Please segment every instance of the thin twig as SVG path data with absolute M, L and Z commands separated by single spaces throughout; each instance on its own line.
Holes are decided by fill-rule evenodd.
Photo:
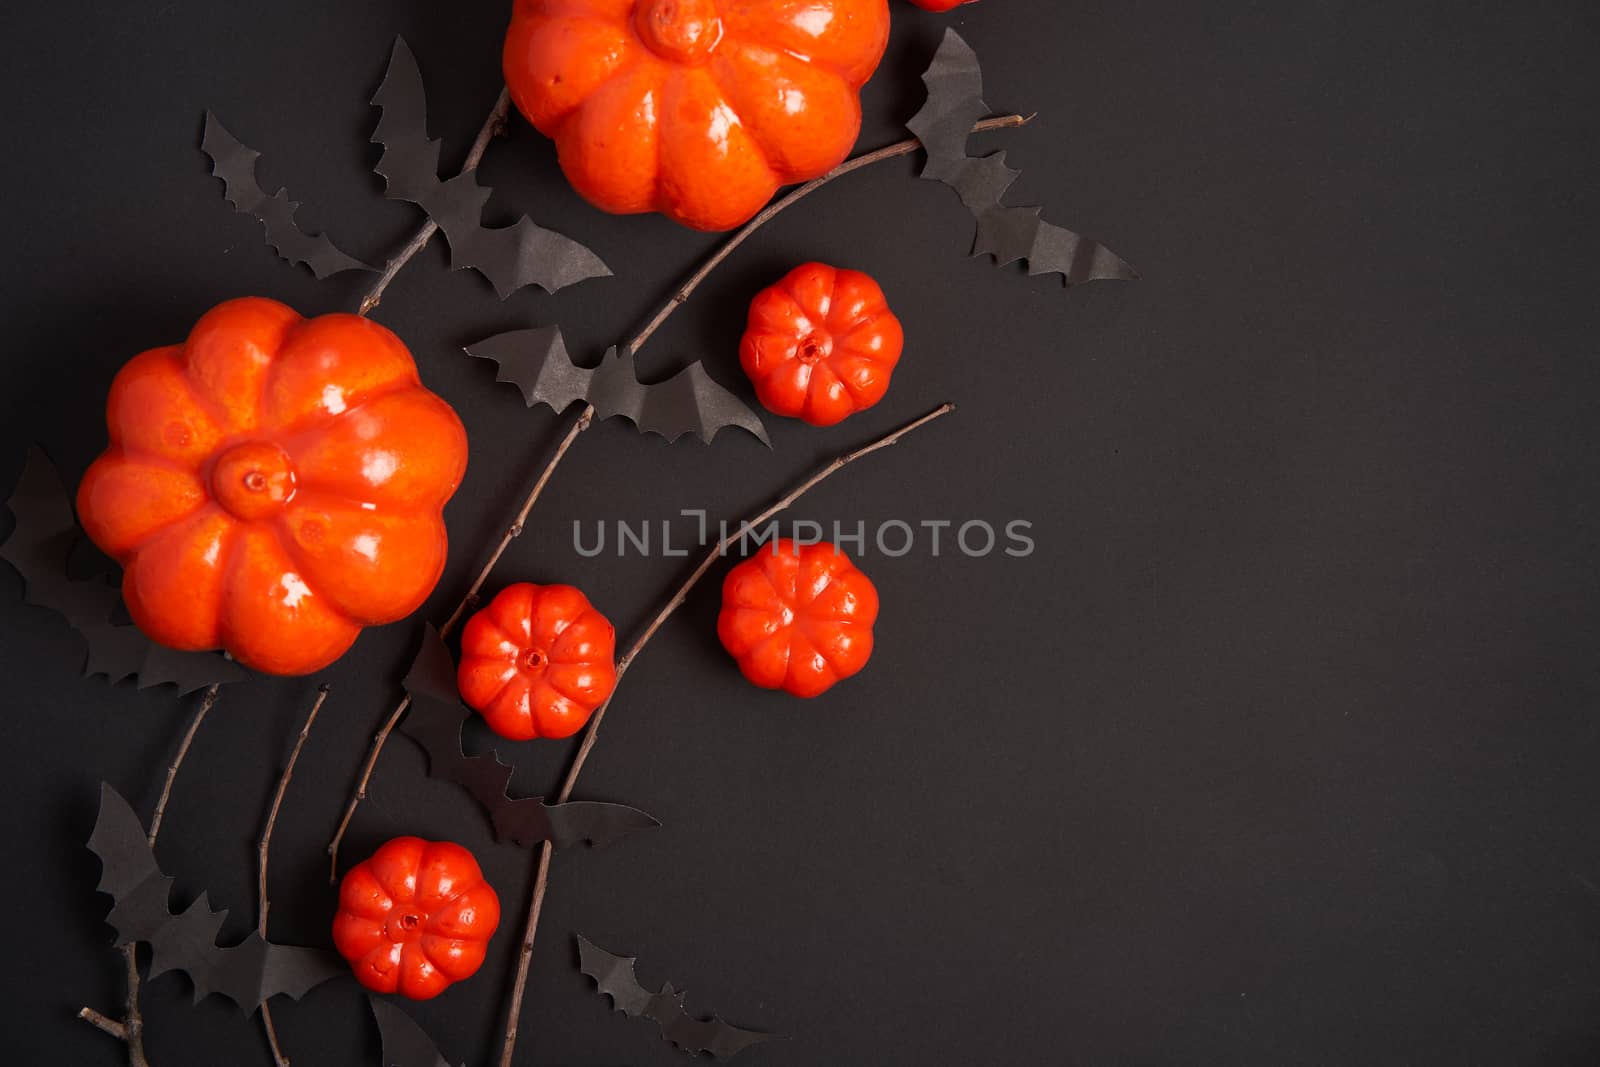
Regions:
M 260 1005 L 260 1015 L 270 1051 L 276 1067 L 289 1067 L 289 1062 L 282 1050 L 268 1003 L 264 1000 Z
M 268 891 L 268 870 L 270 843 L 280 811 L 298 759 L 306 743 L 313 725 L 328 696 L 330 685 L 320 685 L 317 696 L 300 731 L 279 781 L 258 845 L 258 915 L 257 932 L 262 940 L 266 940 L 270 902 Z M 289 1062 L 281 1050 L 268 1003 L 264 999 L 260 1006 L 262 1022 L 275 1063 L 279 1067 L 289 1067 Z
M 87 1006 L 79 1009 L 77 1017 L 127 1044 L 129 1067 L 149 1067 L 143 1044 L 143 1022 L 139 1007 L 140 983 L 137 960 L 137 943 L 123 945 L 121 951 L 125 962 L 127 995 L 124 1020 L 119 1022 Z
M 87 1006 L 79 1010 L 78 1017 L 127 1044 L 130 1067 L 149 1067 L 143 1044 L 143 1022 L 140 1006 L 140 976 L 138 968 L 136 942 L 122 946 L 126 976 L 126 996 L 124 1020 L 117 1022 Z M 201 724 L 216 703 L 221 683 L 214 683 L 205 691 L 170 764 L 147 833 L 147 841 L 152 850 L 157 842 L 176 776 L 188 753 Z
M 655 316 L 626 347 L 626 351 L 636 353 L 652 335 L 713 271 L 752 235 L 775 216 L 813 192 L 836 179 L 876 163 L 910 154 L 923 146 L 917 138 L 911 138 L 850 159 L 822 176 L 798 187 L 757 214 L 727 241 L 677 290 Z M 1025 126 L 1033 117 L 1013 114 L 983 120 L 974 125 L 972 133 Z
M 561 461 L 577 439 L 592 423 L 595 410 L 587 404 L 558 446 L 525 498 L 513 522 L 502 535 L 501 539 L 479 572 L 466 594 L 440 630 L 441 636 L 447 636 L 460 621 L 468 609 L 477 602 L 483 586 L 512 542 L 523 534 L 529 514 L 544 491 Z
M 77 1014 L 78 1018 L 91 1024 L 111 1036 L 119 1040 L 126 1040 L 126 1032 L 122 1023 L 112 1019 L 88 1007 L 83 1007 Z
M 440 227 L 429 218 L 401 251 L 389 261 L 383 272 L 361 301 L 357 314 L 365 317 L 378 306 L 387 288 L 397 274 L 429 243 Z M 476 170 L 491 140 L 504 130 L 509 112 L 510 100 L 508 89 L 503 88 L 494 107 L 479 132 L 460 173 L 465 174 Z
M 549 873 L 554 846 L 547 840 L 541 843 L 534 882 L 509 1007 L 509 1016 L 505 1030 L 499 1067 L 511 1067 L 517 1039 L 521 1008 L 525 995 L 536 934 L 548 885 Z
M 735 542 L 741 540 L 749 529 L 758 527 L 794 504 L 803 495 L 845 467 L 873 453 L 893 445 L 915 430 L 956 410 L 954 404 L 947 403 L 869 444 L 837 457 L 795 487 L 757 516 L 743 521 L 737 529 L 719 541 L 661 609 L 618 662 L 616 672 L 617 685 L 644 647 L 686 600 L 688 595 Z M 546 840 L 541 847 L 509 1010 L 499 1067 L 511 1067 L 523 997 L 525 992 L 537 928 L 547 887 L 553 845 Z M 602 721 L 615 695 L 615 685 L 611 696 L 597 710 L 589 722 L 580 747 L 564 779 L 557 798 L 558 804 L 569 801 L 585 764 L 595 744 Z
M 551 479 L 556 469 L 579 435 L 591 425 L 594 413 L 592 406 L 586 406 L 560 443 L 526 496 L 515 518 L 440 631 L 442 637 L 448 636 L 478 599 L 483 586 L 511 543 L 523 533 L 529 514 Z M 358 807 L 367 797 L 369 784 L 380 754 L 392 732 L 409 706 L 410 699 L 407 695 L 396 706 L 375 735 L 354 793 L 347 804 L 340 823 L 327 848 L 330 859 L 330 882 L 337 882 L 339 849 Z
M 205 692 L 193 717 L 168 768 L 164 784 L 153 814 L 147 838 L 152 849 L 157 841 L 177 773 L 187 755 L 199 727 L 216 702 L 221 683 L 213 683 Z

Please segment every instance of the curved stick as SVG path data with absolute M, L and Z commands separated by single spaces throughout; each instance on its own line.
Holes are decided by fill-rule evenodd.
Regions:
M 617 685 L 642 649 L 686 600 L 688 595 L 726 552 L 750 527 L 757 527 L 782 512 L 810 490 L 855 461 L 893 445 L 907 435 L 956 409 L 948 403 L 868 444 L 836 458 L 796 486 L 768 508 L 742 523 L 737 531 L 720 540 L 661 609 L 618 662 L 616 676 Z M 548 882 L 553 846 L 546 840 L 541 847 L 515 978 L 499 1066 L 511 1067 L 536 933 Z M 557 803 L 566 803 L 571 797 L 582 770 L 596 742 L 600 726 L 615 696 L 615 686 L 612 694 L 590 719 L 582 743 L 560 787 Z
M 378 306 L 388 286 L 399 272 L 427 245 L 438 231 L 438 225 L 429 218 L 419 229 L 409 242 L 387 264 L 381 275 L 364 296 L 358 308 L 357 315 L 366 316 Z M 460 173 L 469 173 L 478 167 L 490 141 L 504 130 L 509 112 L 510 100 L 508 89 L 503 88 L 494 107 L 479 132 Z
M 143 1044 L 143 1021 L 140 1009 L 140 974 L 138 969 L 136 944 L 130 943 L 122 948 L 126 974 L 126 998 L 123 1021 L 114 1020 L 86 1006 L 80 1009 L 76 1016 L 127 1044 L 130 1067 L 149 1067 Z M 217 701 L 221 683 L 213 683 L 204 693 L 197 709 L 190 721 L 168 768 L 162 789 L 153 813 L 147 840 L 152 849 L 156 844 L 177 774 L 187 755 L 200 726 Z
M 522 534 L 529 514 L 550 480 L 559 464 L 576 439 L 592 422 L 593 408 L 587 406 L 562 440 L 525 498 L 515 518 L 459 603 L 440 630 L 441 637 L 448 636 L 469 609 L 477 602 L 483 586 L 511 543 Z M 327 848 L 330 859 L 330 883 L 337 881 L 340 846 L 359 805 L 366 799 L 369 784 L 379 756 L 388 738 L 408 708 L 411 701 L 409 695 L 401 700 L 376 733 L 353 794 L 348 802 L 339 825 Z
M 827 173 L 798 187 L 757 214 L 727 241 L 679 288 L 646 326 L 625 347 L 627 351 L 636 352 L 713 271 L 752 235 L 775 216 L 815 191 L 836 179 L 876 163 L 910 154 L 923 146 L 919 139 L 910 138 L 848 160 Z M 1012 115 L 984 119 L 972 127 L 973 133 L 1025 126 L 1034 116 Z
M 163 787 L 154 811 L 147 837 L 148 842 L 153 848 L 157 840 L 177 773 L 187 755 L 199 727 L 216 702 L 221 683 L 213 683 L 205 692 L 198 708 L 190 723 L 168 768 Z
M 318 694 L 300 731 L 279 781 L 258 846 L 258 915 L 257 932 L 264 942 L 267 937 L 267 926 L 270 903 L 268 892 L 268 866 L 270 843 L 285 795 L 301 752 L 306 743 L 313 725 L 328 696 L 331 686 L 325 684 L 318 686 Z M 268 1003 L 264 999 L 260 1005 L 261 1018 L 276 1067 L 289 1067 L 289 1063 L 280 1046 Z

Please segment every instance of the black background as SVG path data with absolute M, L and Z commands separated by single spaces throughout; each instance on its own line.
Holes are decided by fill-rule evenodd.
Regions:
M 665 826 L 606 849 L 558 855 L 524 1017 L 519 1064 L 677 1064 L 649 1024 L 616 1017 L 577 970 L 572 933 L 643 958 L 642 978 L 689 988 L 691 1007 L 784 1035 L 741 1063 L 1582 1064 L 1600 1055 L 1600 732 L 1596 638 L 1595 94 L 1600 22 L 1587 2 L 1235 3 L 990 0 L 941 18 L 894 0 L 895 37 L 866 99 L 865 147 L 900 139 L 942 26 L 957 24 L 985 62 L 991 106 L 1040 114 L 1029 129 L 991 138 L 1025 174 L 1012 197 L 1103 240 L 1144 271 L 1143 282 L 1073 289 L 965 257 L 973 226 L 953 195 L 900 160 L 841 181 L 776 221 L 725 267 L 646 349 L 640 365 L 661 377 L 696 357 L 743 391 L 734 351 L 747 298 L 796 262 L 815 257 L 873 272 L 907 325 L 908 354 L 883 405 L 828 432 L 772 419 L 773 452 L 734 430 L 707 448 L 604 423 L 580 441 L 497 578 L 573 581 L 631 634 L 687 570 L 687 560 L 578 557 L 572 520 L 674 520 L 682 507 L 745 515 L 820 460 L 949 399 L 959 413 L 828 483 L 795 513 L 822 522 L 1029 519 L 1039 548 L 1031 558 L 864 554 L 885 606 L 871 668 L 811 705 L 749 688 L 715 643 L 716 585 L 704 586 L 629 674 L 579 793 L 647 807 Z M 256 292 L 316 313 L 353 308 L 363 277 L 317 282 L 273 258 L 252 219 L 231 212 L 197 147 L 205 107 L 264 155 L 263 182 L 307 202 L 301 218 L 371 260 L 386 257 L 418 222 L 414 208 L 381 199 L 368 104 L 396 33 L 416 47 L 448 160 L 458 161 L 497 91 L 505 2 L 58 2 L 5 5 L 0 90 L 7 107 L 2 485 L 40 440 L 74 479 L 105 442 L 101 407 L 114 370 L 140 349 L 175 342 L 217 300 Z M 116 1064 L 123 1050 L 72 1016 L 83 1003 L 116 1015 L 122 988 L 87 839 L 102 778 L 145 813 L 193 700 L 77 677 L 81 640 L 4 585 L 6 1042 L 24 1063 Z M 530 290 L 504 303 L 434 246 L 400 277 L 377 315 L 412 344 L 427 383 L 458 407 L 473 441 L 467 482 L 448 510 L 453 560 L 424 616 L 444 617 L 562 426 L 458 349 L 498 330 L 557 321 L 587 357 L 636 328 L 716 241 L 655 218 L 604 218 L 566 189 L 549 145 L 520 121 L 486 159 L 495 222 L 524 211 L 593 245 L 617 274 L 550 297 Z M 254 837 L 316 679 L 258 681 L 226 690 L 179 780 L 159 852 L 183 902 L 206 888 L 240 937 L 254 922 Z M 409 623 L 370 633 L 324 677 L 335 685 L 287 800 L 272 869 L 274 939 L 325 945 L 332 904 L 323 851 L 374 725 L 389 709 L 417 630 Z M 506 906 L 501 936 L 478 977 L 413 1010 L 457 1063 L 495 1056 L 532 861 L 498 845 L 464 793 L 423 779 L 420 752 L 397 737 L 348 842 L 350 862 L 395 833 L 457 838 L 479 853 Z M 217 998 L 190 1009 L 188 980 L 170 975 L 147 985 L 148 1047 L 156 1064 L 267 1064 L 260 1028 Z M 297 1066 L 377 1062 L 376 1036 L 354 983 L 341 980 L 275 1012 Z M 517 752 L 523 789 L 551 788 L 566 746 Z

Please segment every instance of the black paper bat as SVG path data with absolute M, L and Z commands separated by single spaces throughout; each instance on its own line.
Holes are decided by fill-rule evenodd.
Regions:
M 671 441 L 691 432 L 708 444 L 722 427 L 737 426 L 771 446 L 762 421 L 748 405 L 710 378 L 701 362 L 696 362 L 665 381 L 646 385 L 639 381 L 633 356 L 610 347 L 596 368 L 582 368 L 572 361 L 559 328 L 553 326 L 500 333 L 465 349 L 468 355 L 493 361 L 498 365 L 497 381 L 514 384 L 521 390 L 529 407 L 545 403 L 558 413 L 580 400 L 592 405 L 599 419 L 623 415 L 642 432 L 655 432 Z
M 453 1067 L 439 1051 L 429 1036 L 408 1014 L 390 1002 L 369 996 L 369 1005 L 379 1028 L 382 1054 L 382 1067 Z
M 211 112 L 207 111 L 201 149 L 213 162 L 212 174 L 223 181 L 225 198 L 241 213 L 250 214 L 264 225 L 267 243 L 280 257 L 294 265 L 305 264 L 319 280 L 337 273 L 353 270 L 372 271 L 376 269 L 342 252 L 326 235 L 305 233 L 293 218 L 301 204 L 289 199 L 286 188 L 269 195 L 259 185 L 256 169 L 260 154 L 238 141 Z
M 215 653 L 176 651 L 154 643 L 133 625 L 118 625 L 111 621 L 122 605 L 118 589 L 102 577 L 74 580 L 67 576 L 68 555 L 82 535 L 74 517 L 72 504 L 56 470 L 39 448 L 30 448 L 24 469 L 7 504 L 16 519 L 12 532 L 0 547 L 0 556 L 13 566 L 23 578 L 26 602 L 58 613 L 85 638 L 88 646 L 84 675 L 104 674 L 114 683 L 132 675 L 141 689 L 163 684 L 176 684 L 181 695 L 218 683 L 238 682 L 247 676 L 243 668 Z
M 907 124 L 926 149 L 927 161 L 921 176 L 953 187 L 978 222 L 972 255 L 990 254 L 1000 266 L 1024 259 L 1031 276 L 1059 272 L 1066 286 L 1097 280 L 1134 280 L 1139 276 L 1132 267 L 1100 243 L 1042 220 L 1040 206 L 1003 206 L 1003 195 L 1021 174 L 1006 165 L 1003 151 L 978 158 L 967 155 L 967 144 L 972 126 L 990 112 L 982 97 L 982 74 L 975 51 L 952 28 L 948 30 L 923 78 L 928 90 L 928 101 Z
M 587 842 L 600 847 L 632 831 L 657 827 L 659 822 L 644 812 L 625 805 L 595 802 L 570 802 L 548 806 L 541 797 L 513 799 L 506 792 L 514 767 L 501 762 L 496 754 L 467 757 L 461 747 L 461 726 L 472 713 L 458 698 L 455 666 L 446 645 L 430 624 L 424 630 L 422 647 L 403 683 L 411 699 L 411 708 L 399 728 L 427 754 L 430 776 L 466 788 L 490 817 L 498 840 L 526 847 L 549 839 L 557 848 Z
M 578 934 L 581 972 L 596 981 L 600 993 L 610 996 L 615 1009 L 631 1017 L 647 1018 L 657 1023 L 664 1039 L 691 1053 L 706 1052 L 717 1058 L 728 1058 L 769 1038 L 769 1034 L 737 1028 L 714 1017 L 703 1021 L 688 1014 L 683 1004 L 687 994 L 666 983 L 659 992 L 652 993 L 640 984 L 635 973 L 636 957 L 620 957 L 600 948 Z
M 87 847 L 99 857 L 104 867 L 98 889 L 114 898 L 108 921 L 117 932 L 116 945 L 146 941 L 152 948 L 151 978 L 175 969 L 188 974 L 194 985 L 194 1002 L 217 992 L 250 1014 L 269 997 L 281 994 L 297 999 L 323 982 L 349 972 L 343 961 L 328 951 L 271 944 L 254 931 L 237 947 L 219 947 L 214 940 L 228 912 L 211 910 L 204 893 L 180 914 L 170 912 L 169 901 L 173 879 L 161 872 L 140 820 L 120 793 L 102 783 L 100 811 Z
M 485 228 L 480 219 L 492 189 L 481 185 L 472 171 L 443 182 L 438 178 L 440 142 L 428 138 L 425 88 L 414 55 L 403 40 L 397 38 L 386 77 L 371 102 L 383 112 L 372 139 L 385 149 L 375 171 L 387 181 L 386 197 L 417 203 L 445 235 L 450 248 L 452 269 L 475 268 L 489 280 L 502 300 L 526 285 L 537 285 L 550 292 L 590 278 L 609 276 L 612 272 L 590 249 L 566 236 L 538 226 L 525 216 L 509 227 Z

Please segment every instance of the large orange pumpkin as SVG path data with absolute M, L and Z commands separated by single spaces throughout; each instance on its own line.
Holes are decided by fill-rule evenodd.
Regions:
M 416 610 L 435 586 L 446 560 L 447 536 L 440 512 L 465 473 L 467 445 L 464 429 L 449 405 L 421 385 L 411 354 L 393 332 L 353 314 L 306 319 L 271 299 L 248 298 L 222 303 L 200 319 L 183 345 L 145 351 L 123 367 L 112 385 L 107 414 L 111 445 L 90 468 L 79 488 L 78 513 L 89 538 L 124 566 L 123 597 L 134 622 L 153 640 L 181 650 L 224 648 L 246 666 L 274 674 L 304 674 L 323 667 L 347 650 L 364 626 L 398 620 Z
M 556 141 L 562 168 L 577 191 L 596 206 L 616 214 L 657 211 L 698 230 L 721 230 L 740 225 L 757 212 L 781 185 L 813 179 L 843 161 L 856 141 L 861 121 L 859 93 L 884 54 L 890 22 L 887 0 L 517 0 L 504 51 L 504 73 L 514 103 L 533 125 Z

